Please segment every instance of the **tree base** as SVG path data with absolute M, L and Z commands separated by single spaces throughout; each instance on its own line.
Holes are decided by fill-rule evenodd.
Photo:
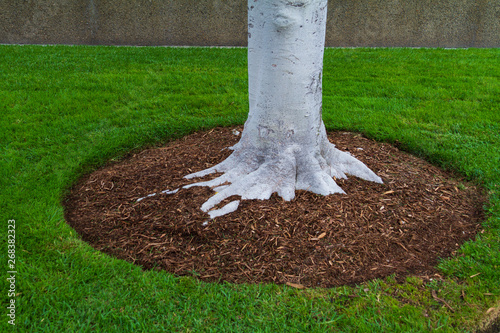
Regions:
M 312 152 L 298 145 L 291 145 L 282 151 L 273 153 L 256 149 L 250 149 L 237 145 L 232 155 L 222 162 L 210 168 L 187 175 L 185 178 L 189 179 L 201 177 L 218 172 L 224 173 L 215 179 L 191 184 L 183 187 L 202 186 L 209 186 L 217 193 L 201 206 L 201 211 L 208 212 L 228 197 L 239 196 L 244 200 L 249 199 L 267 200 L 275 192 L 286 201 L 292 200 L 295 196 L 295 190 L 305 190 L 322 195 L 327 195 L 337 193 L 345 193 L 337 184 L 334 179 L 346 179 L 348 174 L 370 181 L 382 183 L 382 179 L 373 172 L 363 163 L 346 152 L 340 151 L 325 138 L 319 148 Z M 233 201 L 231 209 L 227 209 L 228 214 L 238 207 Z M 225 214 L 225 210 L 219 210 L 215 215 L 220 216 Z

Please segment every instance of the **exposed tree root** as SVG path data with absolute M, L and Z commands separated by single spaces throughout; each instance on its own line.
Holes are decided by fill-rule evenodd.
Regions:
M 224 173 L 217 178 L 184 186 L 186 188 L 194 186 L 210 186 L 216 193 L 203 204 L 201 208 L 204 212 L 208 212 L 228 197 L 239 196 L 243 199 L 254 199 L 267 200 L 275 192 L 286 201 L 292 200 L 295 196 L 295 190 L 305 190 L 322 195 L 327 195 L 337 193 L 346 193 L 335 183 L 334 178 L 347 178 L 347 174 L 353 175 L 366 180 L 382 183 L 382 179 L 361 162 L 348 153 L 339 150 L 325 138 L 326 142 L 320 145 L 320 149 L 312 152 L 297 145 L 291 145 L 283 151 L 272 153 L 255 149 L 243 148 L 237 145 L 232 155 L 222 162 L 210 168 L 184 176 L 188 179 L 195 178 L 218 172 Z M 218 216 L 226 214 L 224 210 L 218 210 L 218 212 L 210 215 Z M 234 206 L 228 212 L 234 211 Z

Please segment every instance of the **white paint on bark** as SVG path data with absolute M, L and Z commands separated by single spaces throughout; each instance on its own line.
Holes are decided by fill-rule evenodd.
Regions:
M 164 194 L 174 194 L 178 192 L 179 190 L 179 188 L 178 188 L 174 190 L 165 190 L 160 193 Z
M 367 180 L 382 183 L 381 179 L 364 164 L 349 154 L 336 149 L 328 140 L 322 117 L 322 75 L 327 6 L 327 0 L 248 0 L 248 62 L 249 84 L 249 115 L 238 143 L 232 147 L 233 153 L 217 166 L 185 176 L 189 179 L 217 172 L 224 174 L 211 181 L 195 183 L 187 186 L 206 186 L 215 187 L 216 194 L 203 204 L 201 208 L 205 213 L 230 196 L 239 195 L 243 199 L 268 199 L 275 191 L 286 201 L 294 198 L 296 190 L 306 190 L 323 195 L 345 192 L 335 183 L 334 178 L 346 178 L 347 173 Z
M 174 194 L 178 192 L 180 188 L 178 188 L 174 190 L 165 190 L 160 193 L 162 194 Z M 137 199 L 136 202 L 139 202 L 147 198 L 152 197 L 157 195 L 157 193 L 153 193 L 151 194 L 146 195 L 148 196 L 142 197 Z
M 229 203 L 223 207 L 219 209 L 209 211 L 208 213 L 211 219 L 220 216 L 233 212 L 238 208 L 240 201 L 238 200 L 236 200 Z
M 156 193 L 153 193 L 148 195 L 144 197 L 142 197 L 137 199 L 136 202 L 139 202 L 149 197 L 157 196 L 156 195 Z

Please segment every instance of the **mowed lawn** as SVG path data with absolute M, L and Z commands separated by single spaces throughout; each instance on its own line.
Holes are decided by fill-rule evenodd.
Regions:
M 363 284 L 329 289 L 295 289 L 277 284 L 244 285 L 205 283 L 190 277 L 178 277 L 162 271 L 144 271 L 139 267 L 97 252 L 84 242 L 65 222 L 62 202 L 69 189 L 81 176 L 129 153 L 150 146 L 157 146 L 195 131 L 221 126 L 244 124 L 248 110 L 246 49 L 76 46 L 22 46 L 0 45 L 0 219 L 2 227 L 0 254 L 2 265 L 0 331 L 39 332 L 437 332 L 469 332 L 500 309 L 500 49 L 327 49 L 325 53 L 323 84 L 324 120 L 328 129 L 356 131 L 376 140 L 397 144 L 401 148 L 484 187 L 489 201 L 484 208 L 487 219 L 476 239 L 463 245 L 455 257 L 441 260 L 438 266 L 444 279 L 426 282 L 412 276 L 400 284 L 392 277 Z M 15 261 L 9 268 L 8 235 L 15 224 Z M 15 327 L 8 323 L 8 306 L 15 300 Z M 10 280 L 8 271 L 15 271 L 15 284 Z

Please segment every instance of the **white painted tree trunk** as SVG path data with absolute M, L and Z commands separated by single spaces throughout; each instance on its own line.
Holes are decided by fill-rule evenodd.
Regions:
M 202 206 L 202 211 L 208 211 L 229 196 L 238 195 L 243 199 L 268 199 L 275 191 L 286 201 L 294 198 L 296 189 L 311 191 L 323 195 L 343 192 L 333 178 L 346 178 L 347 173 L 367 180 L 382 183 L 381 179 L 362 163 L 347 153 L 339 151 L 328 140 L 322 118 L 322 69 L 326 26 L 327 0 L 248 0 L 248 64 L 249 86 L 249 113 L 240 142 L 234 146 L 232 155 L 221 163 L 211 168 L 186 176 L 188 178 L 200 177 L 215 172 L 223 172 L 221 176 L 211 181 L 195 183 L 187 186 L 212 186 L 217 193 Z M 230 207 L 212 213 L 216 216 L 237 209 L 237 203 L 233 202 Z

